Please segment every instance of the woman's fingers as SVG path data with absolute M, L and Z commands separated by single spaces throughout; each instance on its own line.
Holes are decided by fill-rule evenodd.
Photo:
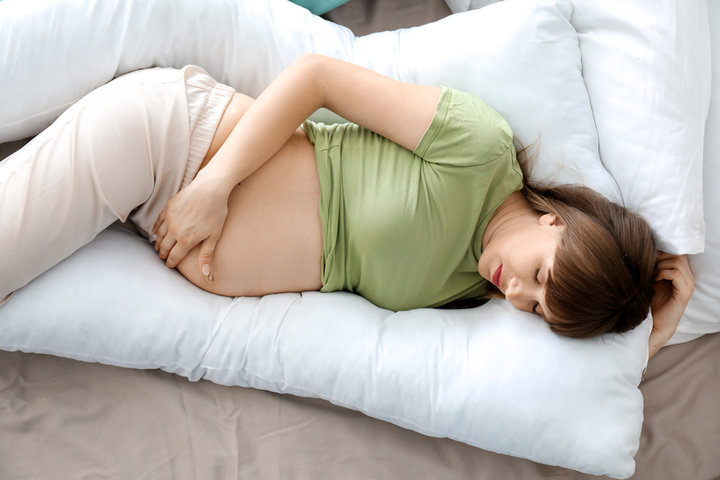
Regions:
M 174 268 L 187 256 L 190 251 L 200 243 L 200 241 L 191 239 L 187 237 L 183 237 L 177 240 L 167 255 L 166 265 L 170 268 Z
M 692 285 L 682 273 L 674 269 L 662 269 L 658 274 L 657 280 L 666 280 L 672 283 L 674 297 L 678 294 L 683 297 L 689 297 L 693 289 Z
M 158 234 L 158 230 L 160 226 L 164 223 L 165 223 L 165 220 L 167 205 L 160 213 L 154 224 L 152 228 L 152 232 L 156 234 Z
M 694 280 L 694 277 L 690 268 L 687 255 L 671 255 L 673 256 L 668 256 L 658 260 L 657 265 L 659 273 L 665 270 L 671 270 L 677 272 L 688 280 Z
M 657 280 L 659 281 L 666 280 L 672 282 L 673 292 L 673 297 L 684 300 L 689 299 L 694 290 L 695 280 L 689 265 L 688 259 L 686 255 L 675 255 L 663 254 L 658 256 L 658 261 L 657 265 L 658 269 Z
M 155 243 L 155 249 L 158 253 L 159 257 L 166 261 L 166 265 L 170 268 L 175 268 L 188 254 L 194 247 L 200 243 L 198 240 L 194 240 L 188 237 L 182 237 L 178 238 L 168 232 L 166 224 L 162 224 L 158 230 L 158 236 Z
M 218 238 L 213 236 L 208 238 L 202 243 L 198 257 L 198 264 L 203 275 L 209 283 L 214 283 L 215 279 L 215 273 L 212 264 L 215 248 L 217 244 Z
M 176 244 L 176 240 L 173 235 L 165 235 L 160 243 L 159 248 L 156 247 L 159 253 L 160 258 L 166 260 L 170 252 Z
M 695 281 L 686 255 L 672 255 L 661 252 L 657 257 L 657 281 L 655 285 L 655 296 L 652 301 L 651 306 L 653 318 L 653 330 L 650 336 L 651 356 L 673 336 L 684 313 L 694 289 Z
M 160 250 L 160 246 L 162 242 L 166 236 L 168 232 L 168 227 L 167 223 L 162 223 L 153 231 L 156 235 L 155 246 L 155 250 L 158 251 Z
M 221 233 L 227 214 L 228 193 L 218 190 L 214 180 L 202 180 L 199 174 L 189 185 L 178 192 L 168 203 L 158 216 L 153 227 L 153 232 L 156 236 L 155 247 L 160 257 L 165 260 L 168 267 L 174 268 L 199 244 L 211 239 L 208 264 L 211 262 L 215 244 Z

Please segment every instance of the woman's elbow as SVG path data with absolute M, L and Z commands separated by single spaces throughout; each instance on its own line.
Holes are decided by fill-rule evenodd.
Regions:
M 328 71 L 327 66 L 334 59 L 320 54 L 307 52 L 300 55 L 291 65 L 299 75 L 298 81 L 302 82 L 306 88 L 311 88 L 313 92 L 306 92 L 314 97 L 319 97 L 321 106 L 324 106 L 326 95 L 326 76 Z

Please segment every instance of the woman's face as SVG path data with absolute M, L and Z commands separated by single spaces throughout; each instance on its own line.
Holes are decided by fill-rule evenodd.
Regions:
M 494 284 L 515 307 L 521 310 L 538 314 L 546 318 L 549 312 L 545 306 L 545 295 L 547 279 L 552 269 L 556 252 L 565 229 L 555 214 L 544 214 L 535 221 L 521 222 L 500 227 L 487 242 L 478 262 L 478 271 L 483 278 Z

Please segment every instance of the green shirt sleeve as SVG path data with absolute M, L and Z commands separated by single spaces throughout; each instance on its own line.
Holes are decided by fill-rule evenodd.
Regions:
M 472 167 L 495 161 L 513 147 L 513 134 L 511 128 L 502 117 L 474 95 L 448 88 L 442 87 L 441 95 L 432 121 L 415 150 L 414 153 L 428 162 L 461 167 Z

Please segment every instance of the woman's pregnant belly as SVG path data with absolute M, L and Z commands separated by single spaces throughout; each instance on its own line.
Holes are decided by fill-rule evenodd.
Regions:
M 314 147 L 302 130 L 298 129 L 281 149 L 265 164 L 235 188 L 229 197 L 227 218 L 220 238 L 217 244 L 212 265 L 215 280 L 212 284 L 201 274 L 198 259 L 199 247 L 194 248 L 176 268 L 191 282 L 212 293 L 231 296 L 256 296 L 280 292 L 318 290 L 321 286 L 322 237 L 319 209 L 320 187 L 316 164 Z M 203 165 L 207 163 L 224 141 L 254 99 L 236 93 L 219 125 Z

